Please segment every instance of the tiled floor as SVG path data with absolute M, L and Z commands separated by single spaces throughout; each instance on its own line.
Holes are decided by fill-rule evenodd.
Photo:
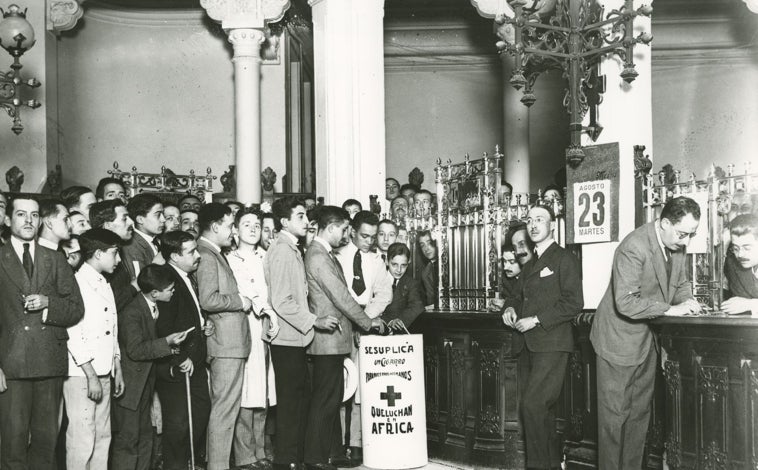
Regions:
M 470 465 L 447 462 L 442 461 L 434 459 L 430 459 L 429 464 L 425 466 L 418 468 L 418 470 L 456 470 L 460 469 L 465 470 L 495 470 L 493 469 L 488 469 L 484 467 L 475 467 Z M 356 469 L 363 470 L 384 470 L 382 469 L 376 469 L 369 467 L 361 466 Z

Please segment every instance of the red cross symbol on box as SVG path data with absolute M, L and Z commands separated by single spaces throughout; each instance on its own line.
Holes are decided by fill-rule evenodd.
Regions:
M 394 391 L 394 386 L 388 386 L 386 392 L 380 392 L 380 399 L 386 400 L 389 407 L 395 407 L 395 401 L 402 398 L 402 394 Z

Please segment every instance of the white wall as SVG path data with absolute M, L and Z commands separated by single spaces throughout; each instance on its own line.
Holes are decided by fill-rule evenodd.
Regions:
M 192 169 L 203 175 L 208 166 L 219 177 L 234 160 L 234 134 L 233 70 L 231 60 L 231 46 L 218 26 L 206 17 L 203 10 L 181 11 L 121 11 L 93 6 L 88 9 L 74 32 L 66 34 L 60 41 L 58 58 L 60 99 L 59 103 L 60 155 L 65 184 L 94 185 L 117 160 L 123 170 L 136 166 L 141 172 L 158 172 L 164 164 L 180 175 Z M 285 171 L 284 62 L 279 65 L 264 65 L 262 72 L 262 123 L 263 168 L 270 165 L 281 178 Z

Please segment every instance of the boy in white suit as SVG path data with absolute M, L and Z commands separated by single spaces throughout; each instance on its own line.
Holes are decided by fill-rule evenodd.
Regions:
M 120 351 L 118 343 L 116 305 L 112 290 L 102 273 L 112 273 L 120 261 L 119 250 L 121 238 L 109 230 L 97 228 L 87 231 L 79 237 L 82 257 L 85 261 L 75 275 L 85 306 L 84 316 L 78 324 L 68 328 L 69 374 L 63 385 L 63 392 L 69 423 L 66 435 L 66 464 L 68 470 L 82 470 L 107 468 L 108 454 L 111 438 L 110 407 L 111 401 L 111 377 L 115 378 L 113 396 L 118 397 L 123 393 L 124 385 L 120 364 Z

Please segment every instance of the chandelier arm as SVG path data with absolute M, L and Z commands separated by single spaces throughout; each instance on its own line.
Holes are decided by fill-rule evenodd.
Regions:
M 530 21 L 524 23 L 523 28 L 531 28 L 547 30 L 569 33 L 572 31 L 572 28 L 556 26 L 546 23 Z
M 583 32 L 596 29 L 599 29 L 609 24 L 613 24 L 619 22 L 625 22 L 629 20 L 624 16 L 630 16 L 630 19 L 635 18 L 639 14 L 635 12 L 627 13 L 621 16 L 610 17 L 604 20 L 584 26 L 579 30 Z

